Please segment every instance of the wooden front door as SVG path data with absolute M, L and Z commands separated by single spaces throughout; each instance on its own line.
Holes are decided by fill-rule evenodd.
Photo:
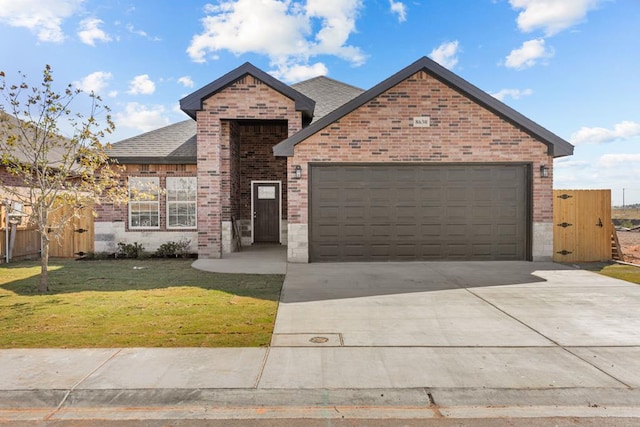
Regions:
M 270 182 L 268 183 L 253 183 L 253 227 L 254 243 L 280 243 L 280 183 L 276 182 Z

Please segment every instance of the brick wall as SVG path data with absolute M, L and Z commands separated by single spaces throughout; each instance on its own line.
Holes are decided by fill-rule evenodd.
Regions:
M 308 262 L 308 162 L 397 162 L 432 163 L 439 162 L 461 163 L 474 162 L 531 162 L 533 174 L 533 260 L 550 259 L 552 244 L 552 157 L 547 154 L 547 146 L 515 126 L 477 104 L 438 80 L 421 71 L 328 126 L 295 147 L 294 156 L 288 158 L 288 202 L 289 261 Z M 430 116 L 430 127 L 413 127 L 413 117 Z M 541 178 L 539 173 L 540 164 L 550 167 L 550 177 Z M 302 179 L 295 179 L 294 172 L 296 164 L 302 167 Z
M 553 164 L 552 157 L 547 154 L 547 147 L 515 126 L 475 103 L 424 72 L 419 72 L 297 145 L 294 154 L 288 161 L 289 181 L 289 223 L 307 224 L 308 220 L 307 191 L 307 163 L 312 162 L 488 162 L 533 162 L 533 222 L 549 222 L 552 218 L 552 176 L 542 179 L 537 172 L 542 164 L 547 165 L 551 171 Z M 413 127 L 413 117 L 430 116 L 430 127 Z M 304 171 L 301 179 L 292 179 L 295 165 L 300 165 Z
M 0 165 L 0 184 L 9 187 L 20 187 L 24 185 L 22 180 L 19 176 L 13 175 L 8 172 L 4 166 Z
M 152 165 L 125 165 L 125 171 L 121 173 L 120 180 L 121 185 L 126 186 L 129 177 L 157 177 L 159 180 L 159 185 L 162 189 L 166 188 L 166 177 L 192 177 L 196 176 L 196 165 Z M 129 232 L 128 219 L 128 203 L 118 204 L 106 203 L 96 206 L 97 217 L 94 222 L 123 222 L 125 225 L 125 230 Z M 160 221 L 160 227 L 147 230 L 151 232 L 156 231 L 167 231 L 179 233 L 182 230 L 166 230 L 166 196 L 160 195 L 159 199 Z M 136 231 L 141 231 L 137 227 Z
M 294 101 L 288 98 L 251 76 L 245 76 L 204 101 L 202 111 L 197 112 L 198 164 L 198 249 L 200 258 L 220 258 L 222 249 L 222 222 L 229 220 L 234 207 L 231 194 L 236 185 L 236 174 L 232 169 L 234 162 L 232 154 L 238 151 L 234 147 L 234 131 L 230 125 L 224 123 L 229 120 L 281 120 L 287 123 L 287 137 L 301 130 L 301 113 L 295 111 Z

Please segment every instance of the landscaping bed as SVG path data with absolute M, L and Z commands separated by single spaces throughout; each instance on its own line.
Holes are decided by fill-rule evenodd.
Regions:
M 255 275 L 210 273 L 192 269 L 190 260 L 178 259 L 148 260 L 107 260 L 79 262 L 71 260 L 51 260 L 49 274 L 50 292 L 41 295 L 37 291 L 40 267 L 38 262 L 21 262 L 0 266 L 0 348 L 165 347 L 253 347 L 269 345 L 284 275 Z

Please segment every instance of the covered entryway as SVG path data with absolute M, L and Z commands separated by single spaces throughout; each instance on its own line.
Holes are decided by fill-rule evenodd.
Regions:
M 311 262 L 421 260 L 530 260 L 531 200 L 530 165 L 510 164 L 409 164 L 402 165 L 362 164 L 310 164 L 310 258 Z

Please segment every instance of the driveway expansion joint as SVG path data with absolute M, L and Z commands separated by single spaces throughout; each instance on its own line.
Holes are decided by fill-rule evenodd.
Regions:
M 474 292 L 468 288 L 465 288 L 465 290 L 474 296 L 510 318 L 519 323 L 533 332 L 547 340 L 557 347 L 563 347 L 559 343 L 537 330 L 523 321 L 517 318 L 513 315 L 507 312 L 493 303 Z

